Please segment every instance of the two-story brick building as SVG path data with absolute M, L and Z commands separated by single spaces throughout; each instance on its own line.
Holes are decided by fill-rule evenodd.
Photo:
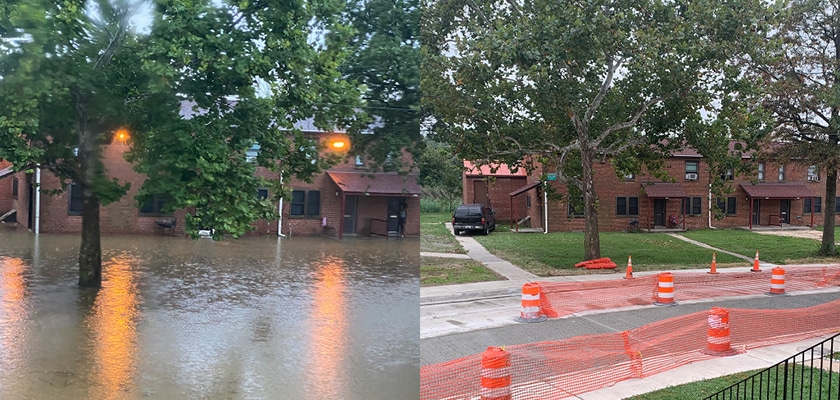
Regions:
M 717 198 L 709 192 L 711 177 L 702 157 L 691 148 L 672 153 L 664 168 L 674 181 L 665 182 L 645 172 L 638 175 L 618 175 L 610 162 L 595 164 L 595 186 L 599 199 L 599 229 L 603 231 L 623 231 L 637 227 L 642 230 L 723 228 L 767 226 L 822 226 L 825 188 L 821 172 L 816 167 L 792 162 L 784 164 L 743 156 L 743 162 L 754 163 L 757 173 L 753 176 L 725 176 L 732 182 L 733 193 Z M 557 192 L 564 194 L 567 189 L 549 174 L 547 181 L 539 181 L 540 170 L 524 178 L 520 187 L 512 190 L 507 186 L 494 186 L 490 171 L 480 176 L 464 174 L 464 202 L 474 202 L 476 184 L 466 184 L 480 179 L 487 183 L 487 197 L 490 204 L 497 209 L 497 219 L 508 225 L 511 220 L 520 222 L 519 227 L 538 228 L 549 231 L 580 231 L 584 229 L 583 213 L 577 211 L 565 195 L 560 201 L 547 200 L 544 194 L 544 185 L 552 185 Z M 716 203 L 724 215 L 722 219 L 715 219 L 713 207 Z M 506 204 L 501 209 L 496 205 Z M 509 171 L 506 167 L 498 171 Z
M 362 158 L 348 157 L 345 161 L 314 177 L 311 182 L 293 180 L 291 196 L 278 204 L 278 209 L 283 209 L 280 221 L 257 221 L 252 235 L 327 235 L 341 238 L 348 235 L 370 235 L 393 236 L 398 234 L 400 208 L 405 207 L 406 214 L 404 235 L 419 236 L 420 187 L 416 175 L 365 171 Z M 9 213 L 4 222 L 33 230 L 38 222 L 38 231 L 46 233 L 73 233 L 81 231 L 81 193 L 72 184 L 62 194 L 37 196 L 37 173 L 24 171 L 12 173 L 8 163 L 0 162 L 0 216 Z M 118 201 L 101 208 L 101 232 L 106 233 L 129 233 L 152 234 L 162 232 L 157 221 L 172 219 L 176 221 L 174 233 L 184 233 L 184 209 L 170 214 L 160 213 L 165 199 L 161 198 L 139 207 L 134 198 L 146 177 L 134 171 L 123 155 L 127 148 L 126 144 L 115 141 L 103 147 L 104 164 L 109 176 L 131 183 L 130 191 Z M 62 186 L 57 176 L 46 171 L 40 171 L 40 186 L 42 193 Z M 333 133 L 320 131 L 309 126 L 303 126 L 304 132 L 317 140 L 327 140 Z M 257 173 L 267 178 L 278 178 L 259 167 Z M 269 196 L 268 189 L 261 189 L 259 196 Z

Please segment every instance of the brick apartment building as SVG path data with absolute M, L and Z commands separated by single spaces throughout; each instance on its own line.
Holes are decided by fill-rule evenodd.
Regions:
M 756 163 L 756 176 L 726 176 L 732 181 L 733 193 L 718 198 L 712 197 L 709 190 L 710 176 L 702 157 L 691 148 L 672 153 L 664 168 L 675 181 L 663 182 L 649 174 L 618 176 L 610 162 L 594 165 L 595 186 L 599 199 L 599 229 L 603 231 L 622 231 L 633 229 L 634 221 L 640 230 L 727 228 L 765 226 L 818 226 L 823 224 L 823 209 L 825 190 L 822 171 L 813 166 L 792 163 L 780 164 L 744 156 L 743 162 Z M 545 199 L 543 185 L 552 185 L 561 194 L 566 192 L 565 186 L 553 179 L 550 173 L 546 182 L 539 181 L 540 171 L 527 176 L 522 172 L 512 173 L 506 166 L 500 166 L 494 175 L 486 166 L 479 171 L 468 164 L 463 179 L 465 203 L 484 203 L 493 207 L 500 225 L 511 225 L 511 220 L 519 222 L 518 226 L 553 231 L 582 231 L 584 227 L 583 215 L 572 208 L 566 197 L 558 201 Z M 715 219 L 712 207 L 717 202 L 724 215 L 723 219 Z
M 296 180 L 291 183 L 292 196 L 282 202 L 282 217 L 280 221 L 257 221 L 252 235 L 278 235 L 278 224 L 282 234 L 300 236 L 326 235 L 341 238 L 345 236 L 364 235 L 395 236 L 398 231 L 398 217 L 400 208 L 405 205 L 407 214 L 405 229 L 405 236 L 419 236 L 420 189 L 416 174 L 378 173 L 367 172 L 360 158 L 348 157 L 345 161 L 314 177 L 311 183 Z M 71 184 L 69 190 L 57 195 L 42 194 L 36 202 L 36 174 L 32 172 L 12 172 L 8 162 L 0 161 L 0 217 L 6 225 L 15 223 L 20 227 L 34 230 L 36 209 L 39 208 L 39 231 L 45 233 L 73 233 L 81 231 L 81 193 Z M 175 234 L 183 234 L 185 209 L 169 214 L 160 213 L 163 199 L 138 207 L 134 197 L 146 177 L 134 171 L 123 155 L 128 145 L 116 141 L 103 147 L 103 158 L 108 175 L 132 184 L 129 192 L 118 201 L 101 208 L 101 231 L 105 234 L 153 234 L 162 232 L 156 221 L 165 219 L 175 219 Z M 40 188 L 45 191 L 62 187 L 59 179 L 47 171 L 42 171 Z M 330 133 L 311 129 L 304 132 L 320 140 L 326 140 Z M 257 173 L 268 178 L 277 178 L 259 167 Z M 266 188 L 260 195 L 271 195 Z

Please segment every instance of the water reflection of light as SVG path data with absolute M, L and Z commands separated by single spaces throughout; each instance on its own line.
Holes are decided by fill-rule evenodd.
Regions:
M 310 362 L 306 372 L 310 378 L 311 397 L 317 399 L 338 399 L 346 396 L 345 380 L 349 372 L 342 369 L 341 364 L 348 352 L 346 348 L 346 339 L 348 325 L 345 306 L 346 285 L 344 275 L 344 266 L 341 260 L 332 258 L 327 260 L 322 264 L 317 272 L 321 279 L 314 284 L 312 313 L 307 317 L 311 320 L 309 334 L 311 346 L 308 353 Z
M 136 259 L 125 256 L 118 256 L 103 265 L 104 279 L 103 286 L 97 295 L 94 305 L 86 321 L 86 325 L 90 330 L 89 335 L 93 341 L 95 370 L 93 377 L 95 384 L 90 389 L 90 398 L 103 399 L 124 398 L 132 388 L 135 368 L 137 341 L 136 322 L 138 301 L 135 277 Z
M 21 367 L 28 337 L 27 324 L 29 306 L 26 299 L 28 290 L 24 276 L 26 265 L 22 259 L 14 258 L 0 257 L 0 365 L 3 365 L 4 372 L 13 371 Z

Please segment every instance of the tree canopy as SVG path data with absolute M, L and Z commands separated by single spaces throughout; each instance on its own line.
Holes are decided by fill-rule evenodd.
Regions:
M 836 211 L 837 172 L 840 167 L 840 84 L 840 26 L 837 22 L 840 12 L 836 3 L 818 0 L 794 0 L 774 7 L 772 12 L 762 14 L 775 28 L 763 33 L 764 47 L 742 52 L 752 78 L 761 83 L 766 95 L 765 107 L 772 112 L 776 123 L 773 136 L 773 147 L 771 157 L 782 163 L 793 160 L 806 166 L 812 165 L 825 172 L 824 230 L 819 253 L 823 255 L 837 255 L 834 232 Z M 748 15 L 761 15 L 753 8 Z
M 762 125 L 744 116 L 752 102 L 742 100 L 753 95 L 735 68 L 725 68 L 732 57 L 726 51 L 750 32 L 751 21 L 738 22 L 736 15 L 720 11 L 725 7 L 710 1 L 667 3 L 647 0 L 545 1 L 446 0 L 428 3 L 421 32 L 425 48 L 422 79 L 424 109 L 431 120 L 434 138 L 451 144 L 460 156 L 483 164 L 502 163 L 555 173 L 569 190 L 568 202 L 582 196 L 586 221 L 584 259 L 599 258 L 598 197 L 594 189 L 593 163 L 609 159 L 617 163 L 621 172 L 636 172 L 645 165 L 654 169 L 671 148 L 708 139 L 721 144 L 740 137 L 739 130 L 730 128 L 739 120 L 741 126 Z M 710 128 L 716 128 L 719 135 L 709 136 Z
M 341 69 L 348 79 L 363 85 L 364 110 L 369 118 L 351 128 L 351 140 L 356 154 L 363 154 L 369 157 L 371 169 L 387 169 L 404 170 L 406 166 L 395 163 L 398 158 L 392 157 L 405 149 L 410 151 L 415 161 L 419 159 L 423 143 L 420 133 L 419 116 L 420 90 L 420 44 L 419 39 L 420 9 L 418 0 L 361 0 L 352 2 L 346 19 L 356 30 L 349 43 L 350 53 Z

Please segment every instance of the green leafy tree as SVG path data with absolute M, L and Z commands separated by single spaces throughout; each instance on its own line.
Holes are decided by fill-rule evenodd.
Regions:
M 463 189 L 462 182 L 463 165 L 461 159 L 453 154 L 449 146 L 427 140 L 423 153 L 420 158 L 420 171 L 419 180 L 424 190 L 424 195 L 446 202 L 448 206 L 447 210 L 452 210 L 455 202 L 461 202 Z
M 732 21 L 717 21 L 713 2 L 679 2 L 675 4 L 634 0 L 576 2 L 539 0 L 524 3 L 488 0 L 447 0 L 428 3 L 421 32 L 425 50 L 422 79 L 424 108 L 430 120 L 435 139 L 451 144 L 458 154 L 480 164 L 503 163 L 556 173 L 559 181 L 567 185 L 570 201 L 582 195 L 585 220 L 584 259 L 600 257 L 598 220 L 599 200 L 594 185 L 593 164 L 614 158 L 627 173 L 644 166 L 655 167 L 671 149 L 683 146 L 687 139 L 686 127 L 701 129 L 713 123 L 699 111 L 713 103 L 715 90 L 738 98 L 729 88 L 739 82 L 737 73 L 721 68 L 727 60 L 722 43 L 736 40 L 747 31 Z M 737 109 L 716 110 L 718 115 L 739 114 Z M 734 32 L 723 34 L 720 23 L 737 28 Z M 727 138 L 732 140 L 734 131 L 728 130 Z M 697 131 L 692 139 L 705 136 Z
M 256 188 L 265 183 L 253 174 L 259 164 L 283 176 L 273 182 L 276 197 L 285 192 L 282 183 L 294 176 L 305 179 L 324 165 L 316 146 L 292 126 L 294 121 L 313 117 L 319 126 L 332 127 L 351 114 L 359 93 L 338 72 L 347 35 L 352 31 L 337 20 L 345 4 L 333 0 L 244 2 L 232 4 L 209 1 L 157 1 L 153 3 L 154 21 L 148 33 L 140 34 L 130 28 L 139 3 L 131 0 L 81 0 L 33 1 L 0 3 L 0 98 L 0 158 L 12 161 L 19 170 L 36 164 L 56 174 L 63 181 L 78 184 L 83 198 L 83 223 L 79 262 L 79 285 L 95 287 L 101 286 L 100 207 L 121 198 L 129 186 L 109 177 L 102 161 L 101 147 L 111 141 L 118 129 L 127 129 L 132 137 L 132 149 L 128 157 L 149 179 L 140 190 L 140 202 L 159 192 L 171 196 L 168 208 L 189 208 L 188 229 L 214 227 L 217 238 L 226 233 L 240 236 L 254 219 L 271 216 L 271 203 L 257 199 Z M 262 147 L 255 163 L 246 162 L 245 151 L 257 142 Z M 270 89 L 259 95 L 255 89 L 261 81 Z M 181 112 L 184 104 L 194 105 L 188 113 Z M 336 99 L 329 106 L 324 98 Z
M 837 255 L 835 244 L 835 218 L 838 171 L 840 165 L 840 80 L 840 26 L 837 22 L 840 14 L 836 3 L 818 0 L 793 0 L 779 5 L 773 12 L 765 13 L 764 17 L 774 24 L 774 29 L 764 32 L 764 46 L 758 51 L 744 52 L 753 77 L 766 89 L 767 95 L 766 107 L 772 112 L 776 122 L 773 138 L 774 156 L 780 162 L 793 161 L 807 166 L 813 165 L 825 172 L 824 230 L 818 254 L 832 256 Z
M 342 68 L 348 79 L 364 85 L 363 99 L 366 105 L 364 109 L 369 118 L 360 121 L 350 132 L 354 153 L 370 156 L 372 169 L 405 170 L 393 155 L 398 154 L 405 149 L 409 150 L 416 161 L 421 155 L 423 142 L 420 135 L 419 116 L 420 89 L 419 85 L 420 53 L 419 33 L 420 11 L 419 0 L 353 0 L 346 20 L 354 27 L 356 32 L 349 42 L 351 51 Z

